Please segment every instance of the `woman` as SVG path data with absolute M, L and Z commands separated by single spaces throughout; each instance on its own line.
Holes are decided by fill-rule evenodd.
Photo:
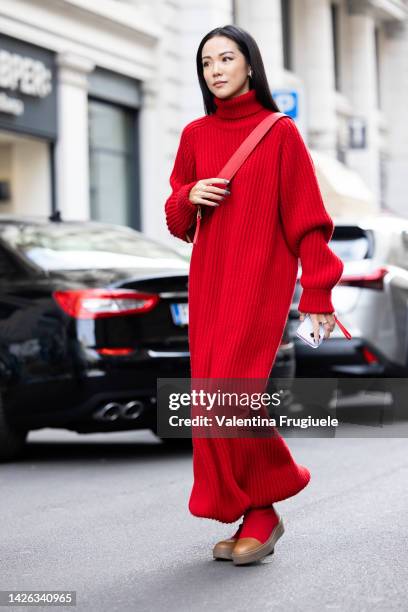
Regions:
M 191 122 L 183 129 L 170 181 L 172 192 L 165 204 L 166 223 L 171 234 L 190 243 L 196 228 L 198 209 L 201 214 L 200 230 L 192 252 L 189 277 L 189 338 L 192 379 L 239 378 L 268 380 L 283 333 L 295 288 L 299 257 L 302 265 L 301 285 L 303 289 L 298 308 L 302 321 L 306 313 L 311 313 L 316 340 L 321 322 L 327 339 L 335 327 L 331 291 L 342 275 L 343 263 L 327 246 L 333 231 L 333 223 L 324 206 L 310 156 L 294 121 L 288 117 L 280 118 L 236 173 L 230 190 L 225 179 L 216 176 L 247 135 L 268 115 L 279 110 L 272 98 L 257 43 L 247 32 L 235 26 L 229 25 L 210 31 L 200 43 L 196 57 L 198 77 L 207 114 Z M 193 462 L 194 480 L 188 508 L 193 515 L 231 524 L 243 516 L 236 534 L 213 547 L 213 558 L 227 558 L 238 564 L 260 560 L 273 551 L 274 545 L 283 532 L 283 524 L 272 504 L 296 494 L 308 484 L 311 472 L 305 467 L 296 463 L 284 439 L 277 434 L 270 438 L 217 438 L 193 437 Z

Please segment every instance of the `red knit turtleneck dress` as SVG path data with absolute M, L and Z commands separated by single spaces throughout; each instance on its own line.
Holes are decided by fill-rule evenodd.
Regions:
M 302 269 L 299 311 L 311 313 L 334 313 L 330 292 L 341 276 L 344 263 L 327 247 L 335 226 L 324 206 L 310 155 L 294 121 L 286 116 L 275 124 L 240 168 L 230 183 L 231 194 L 215 208 L 203 205 L 201 224 L 197 242 L 193 247 L 189 275 L 189 342 L 192 379 L 241 378 L 268 379 L 282 338 L 295 288 L 299 258 Z M 269 438 L 193 437 L 193 464 L 194 480 L 189 501 L 189 510 L 195 516 L 209 518 L 225 523 L 236 522 L 249 507 L 265 506 L 294 495 L 303 489 L 311 479 L 309 470 L 295 461 L 284 439 L 278 435 Z M 214 98 L 217 108 L 216 113 L 193 120 L 183 129 L 170 180 L 172 191 L 165 204 L 166 223 L 171 234 L 188 242 L 186 234 L 196 223 L 197 206 L 189 201 L 189 192 L 198 180 L 217 176 L 227 161 L 253 128 L 271 112 L 260 104 L 253 89 L 232 99 Z

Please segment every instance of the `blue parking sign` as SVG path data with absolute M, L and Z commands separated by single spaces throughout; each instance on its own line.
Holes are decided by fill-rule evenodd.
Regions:
M 271 93 L 281 112 L 285 113 L 295 120 L 298 116 L 298 95 L 297 91 L 293 90 L 285 89 L 280 89 L 278 90 L 273 90 Z

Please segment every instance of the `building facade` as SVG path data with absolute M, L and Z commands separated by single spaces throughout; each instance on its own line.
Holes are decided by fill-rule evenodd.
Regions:
M 196 73 L 195 56 L 200 39 L 212 28 L 232 22 L 248 30 L 259 43 L 272 92 L 281 110 L 294 116 L 311 150 L 339 162 L 359 175 L 374 195 L 373 210 L 386 209 L 406 217 L 405 180 L 408 170 L 408 125 L 403 114 L 408 102 L 408 2 L 400 0 L 211 0 L 205 3 L 197 0 L 2 0 L 0 7 L 0 212 L 44 216 L 58 209 L 64 219 L 92 219 L 132 226 L 159 240 L 175 244 L 165 225 L 163 207 L 170 190 L 168 181 L 181 130 L 188 121 L 205 114 Z
M 141 228 L 140 148 L 142 119 L 142 101 L 144 86 L 152 80 L 156 68 L 155 53 L 160 36 L 158 27 L 148 10 L 112 0 L 98 2 L 49 0 L 35 1 L 6 0 L 0 4 L 0 186 L 0 212 L 8 213 L 46 215 L 57 209 L 65 219 L 94 219 Z M 149 105 L 148 90 L 145 94 L 145 107 Z

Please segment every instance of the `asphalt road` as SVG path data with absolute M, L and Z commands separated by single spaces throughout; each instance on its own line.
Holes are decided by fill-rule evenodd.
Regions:
M 216 541 L 232 534 L 238 524 L 228 525 L 190 515 L 187 505 L 192 481 L 191 449 L 169 449 L 148 432 L 82 436 L 62 431 L 43 430 L 31 433 L 28 457 L 22 462 L 0 466 L 1 515 L 0 590 L 75 590 L 77 594 L 76 610 L 89 612 L 138 611 L 256 611 L 260 610 L 305 611 L 337 610 L 346 611 L 375 611 L 408 610 L 408 439 L 392 437 L 290 438 L 288 443 L 296 460 L 308 466 L 312 475 L 309 485 L 296 496 L 275 505 L 285 522 L 285 533 L 276 545 L 275 553 L 261 563 L 238 567 L 227 561 L 213 561 L 211 551 Z

